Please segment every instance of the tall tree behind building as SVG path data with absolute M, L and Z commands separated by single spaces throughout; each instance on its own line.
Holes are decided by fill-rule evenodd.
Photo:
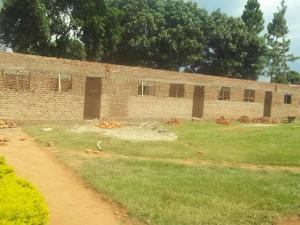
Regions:
M 248 79 L 255 80 L 261 75 L 264 68 L 266 64 L 266 46 L 265 39 L 259 36 L 264 29 L 264 22 L 263 13 L 257 0 L 248 0 L 242 15 L 241 17 L 243 21 L 248 29 L 250 38 L 249 39 L 249 43 L 245 47 L 246 56 L 243 65 L 244 76 L 248 77 Z M 259 48 L 257 49 L 257 45 Z
M 233 17 L 227 15 L 218 10 L 211 14 L 210 23 L 208 23 L 209 31 L 205 55 L 202 60 L 195 63 L 190 67 L 191 71 L 195 72 L 221 76 L 225 76 L 243 79 L 257 80 L 260 73 L 264 66 L 264 56 L 266 49 L 265 39 L 249 31 L 246 25 L 241 18 Z
M 24 0 L 20 1 L 16 0 L 6 0 L 1 10 L 0 17 L 0 39 L 3 44 L 7 47 L 12 49 L 17 52 L 26 53 L 38 53 L 44 55 L 46 54 L 49 46 L 50 40 L 50 22 L 47 16 L 46 17 L 47 10 L 45 6 L 41 0 Z
M 257 34 L 261 33 L 264 29 L 264 22 L 263 13 L 260 7 L 260 5 L 258 1 L 256 0 L 248 0 L 242 15 L 242 19 L 246 25 L 250 32 Z
M 288 78 L 289 68 L 288 63 L 299 59 L 292 54 L 289 54 L 290 43 L 291 43 L 287 36 L 289 32 L 285 15 L 286 15 L 287 7 L 285 0 L 283 0 L 278 8 L 278 12 L 273 14 L 273 20 L 268 25 L 268 32 L 267 37 L 269 50 L 268 53 L 268 62 L 267 73 L 271 78 L 271 82 L 276 81 L 281 81 L 284 83 L 288 83 Z

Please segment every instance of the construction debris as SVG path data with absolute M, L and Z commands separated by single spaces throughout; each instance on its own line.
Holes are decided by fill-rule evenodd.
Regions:
M 52 142 L 47 142 L 47 147 L 51 148 L 52 147 L 54 146 L 54 143 Z
M 241 123 L 251 123 L 251 119 L 247 116 L 243 116 L 237 120 Z
M 44 132 L 48 132 L 53 131 L 53 128 L 44 128 L 42 129 Z
M 102 141 L 98 141 L 96 145 L 98 150 L 101 151 L 103 151 L 103 148 L 99 145 L 103 142 Z
M 26 141 L 28 139 L 25 137 L 21 137 L 20 136 L 19 141 Z
M 255 118 L 250 121 L 253 123 L 268 124 L 277 124 L 278 122 L 278 121 L 269 117 L 261 117 L 259 118 Z
M 226 119 L 224 118 L 226 117 L 222 116 L 216 120 L 216 123 L 223 125 L 228 125 L 231 123 Z
M 248 116 L 242 116 L 238 121 L 242 123 L 247 123 L 264 124 L 277 124 L 278 122 L 278 121 L 269 117 L 262 117 L 250 119 Z
M 97 155 L 101 153 L 101 152 L 97 150 L 88 149 L 86 150 L 85 151 L 86 154 L 90 154 Z
M 17 124 L 15 122 L 7 120 L 6 121 L 4 120 L 0 120 L 0 129 L 15 128 L 17 127 Z
M 173 126 L 178 126 L 182 123 L 181 122 L 179 119 L 175 118 L 172 118 L 166 122 L 168 123 L 166 124 Z
M 121 124 L 118 122 L 114 121 L 110 122 L 106 121 L 102 121 L 104 122 L 101 122 L 98 124 L 96 126 L 103 129 L 110 129 L 121 128 Z
M 6 138 L 0 138 L 0 146 L 8 144 L 6 143 L 10 141 Z

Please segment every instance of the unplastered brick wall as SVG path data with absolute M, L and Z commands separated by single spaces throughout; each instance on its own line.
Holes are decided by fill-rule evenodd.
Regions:
M 215 88 L 217 87 L 206 87 L 205 90 L 204 113 L 204 118 L 217 118 L 221 116 L 224 116 L 231 119 L 237 119 L 242 116 L 257 117 L 262 117 L 264 112 L 264 92 L 259 90 L 255 90 L 255 95 L 254 102 L 244 102 L 244 93 L 245 89 L 237 86 L 229 88 L 231 91 L 230 100 L 219 100 L 219 92 L 221 91 L 221 87 Z
M 276 118 L 280 118 L 288 116 L 295 116 L 299 118 L 300 116 L 300 92 L 298 91 L 294 92 L 293 88 L 287 87 L 285 88 L 281 87 L 277 87 L 273 94 L 273 102 L 272 115 Z M 284 101 L 284 96 L 286 95 L 291 95 L 291 104 L 286 104 Z
M 27 120 L 81 120 L 83 117 L 83 105 L 82 82 L 82 76 L 72 76 L 72 82 L 74 89 L 70 89 L 69 81 L 62 84 L 62 90 L 60 93 L 57 86 L 57 77 L 52 75 L 41 74 L 19 75 L 13 74 L 5 75 L 5 71 L 1 76 L 0 89 L 0 119 Z
M 155 88 L 155 96 L 144 96 L 138 95 L 138 92 L 130 93 L 133 94 L 129 97 L 128 106 L 128 118 L 168 118 L 172 117 L 185 118 L 192 118 L 192 107 L 193 99 L 192 101 L 193 91 L 193 85 L 184 85 L 184 97 L 169 97 L 171 84 L 172 83 L 154 82 Z M 131 86 L 136 90 L 137 87 Z
M 264 109 L 265 91 L 273 92 L 272 111 L 272 117 L 285 117 L 292 114 L 299 116 L 300 96 L 300 86 L 293 86 L 263 83 L 220 77 L 176 72 L 135 67 L 69 60 L 0 52 L 0 69 L 4 70 L 6 75 L 12 74 L 11 81 L 0 80 L 1 102 L 5 109 L 0 111 L 0 116 L 24 118 L 37 119 L 36 117 L 47 119 L 83 119 L 85 77 L 100 77 L 102 81 L 102 88 L 100 118 L 151 118 L 174 117 L 191 118 L 193 109 L 194 86 L 205 86 L 203 118 L 213 118 L 223 115 L 230 118 L 237 118 L 243 115 L 251 117 L 258 117 L 263 115 Z M 139 84 L 143 82 L 155 83 L 155 96 L 138 96 Z M 184 97 L 170 97 L 170 85 L 184 85 Z M 223 87 L 230 88 L 231 92 L 230 101 L 219 100 L 219 92 Z M 246 89 L 255 90 L 255 102 L 244 102 L 244 94 Z M 292 104 L 284 104 L 284 95 L 287 93 L 292 94 Z M 11 85 L 16 79 L 15 75 L 22 76 L 23 82 L 19 76 L 19 82 L 17 86 Z M 58 92 L 58 76 L 61 76 L 61 88 L 62 92 Z M 20 101 L 21 107 L 16 103 Z

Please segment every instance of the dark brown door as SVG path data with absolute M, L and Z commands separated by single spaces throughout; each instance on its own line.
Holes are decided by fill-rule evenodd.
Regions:
M 89 77 L 87 77 L 86 80 L 85 89 L 84 118 L 85 119 L 95 119 L 100 117 L 101 94 L 101 89 L 102 85 L 101 78 Z
M 271 91 L 267 91 L 266 93 L 265 91 L 265 96 L 264 111 L 264 117 L 271 117 L 272 101 L 272 97 L 273 99 L 272 93 Z
M 194 88 L 193 105 L 193 110 L 192 117 L 202 118 L 203 117 L 204 105 L 204 95 L 205 91 L 203 86 L 195 86 Z

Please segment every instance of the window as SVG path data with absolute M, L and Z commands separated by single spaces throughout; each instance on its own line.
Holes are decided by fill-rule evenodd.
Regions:
M 292 95 L 288 94 L 287 93 L 284 97 L 284 104 L 292 104 Z
M 184 84 L 170 84 L 169 95 L 169 97 L 182 98 L 184 97 L 185 91 Z
M 255 90 L 246 89 L 244 93 L 244 102 L 254 102 L 255 100 Z
M 63 92 L 67 92 L 72 90 L 72 76 L 68 75 L 58 75 L 57 77 L 55 76 L 49 76 L 48 79 L 47 87 L 48 87 L 50 91 L 56 91 Z
M 29 91 L 30 89 L 30 76 L 28 75 L 22 75 L 6 74 L 4 78 L 3 83 L 4 87 L 12 90 L 19 91 Z
M 220 91 L 218 99 L 220 100 L 229 101 L 230 101 L 231 93 L 231 88 L 229 87 L 223 87 Z
M 140 83 L 138 89 L 138 95 L 143 96 L 155 96 L 155 83 L 153 82 L 147 82 L 143 81 L 141 82 Z

